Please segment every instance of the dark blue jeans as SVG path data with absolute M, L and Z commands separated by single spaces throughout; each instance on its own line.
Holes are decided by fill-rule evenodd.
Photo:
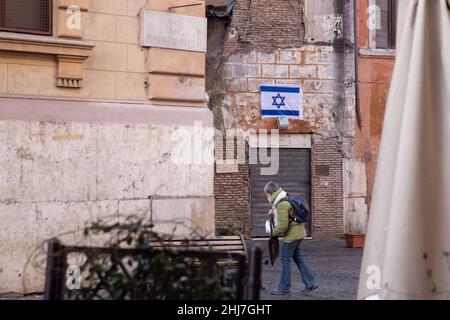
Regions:
M 303 282 L 306 288 L 314 287 L 317 283 L 305 260 L 304 256 L 301 253 L 300 245 L 302 240 L 298 240 L 291 242 L 283 242 L 281 253 L 282 271 L 278 289 L 284 292 L 289 292 L 291 285 L 291 259 L 293 259 L 298 268 Z

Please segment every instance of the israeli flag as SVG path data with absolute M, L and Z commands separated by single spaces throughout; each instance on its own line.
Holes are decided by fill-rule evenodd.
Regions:
M 302 111 L 303 94 L 300 85 L 264 85 L 260 86 L 261 94 L 261 114 L 262 118 L 279 118 L 281 117 L 293 119 L 302 119 L 303 116 Z

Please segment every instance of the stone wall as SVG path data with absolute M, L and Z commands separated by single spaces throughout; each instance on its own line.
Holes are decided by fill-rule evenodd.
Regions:
M 185 4 L 187 0 L 160 0 L 156 1 L 138 0 L 103 1 L 93 0 L 82 3 L 88 3 L 86 12 L 82 12 L 82 22 L 83 40 L 94 44 L 90 57 L 84 62 L 82 87 L 78 89 L 57 87 L 58 64 L 55 56 L 50 54 L 18 53 L 0 52 L 0 94 L 67 97 L 75 97 L 79 99 L 92 99 L 130 101 L 147 101 L 152 96 L 160 104 L 162 98 L 170 99 L 174 102 L 189 104 L 204 105 L 204 92 L 205 54 L 201 52 L 194 52 L 166 49 L 141 47 L 140 31 L 141 23 L 141 9 L 149 9 L 168 13 L 168 7 Z M 178 8 L 171 11 L 173 13 L 204 17 L 205 13 L 204 1 L 201 6 Z M 56 10 L 58 1 L 53 1 Z M 72 0 L 76 3 L 82 0 Z M 181 80 L 178 75 L 184 75 Z
M 364 203 L 366 189 L 355 182 L 354 174 L 366 174 L 358 162 L 347 160 L 354 159 L 354 146 L 356 125 L 355 92 L 355 64 L 353 43 L 353 2 L 340 0 L 314 1 L 284 1 L 278 0 L 263 4 L 257 1 L 238 1 L 227 26 L 224 44 L 220 58 L 214 55 L 215 61 L 223 61 L 221 67 L 207 63 L 207 70 L 222 71 L 221 76 L 213 79 L 209 93 L 220 92 L 209 104 L 215 116 L 215 126 L 219 128 L 239 128 L 244 130 L 277 129 L 276 120 L 260 118 L 260 86 L 264 84 L 296 84 L 301 86 L 304 94 L 303 109 L 303 120 L 289 121 L 289 129 L 279 132 L 289 134 L 313 133 L 312 158 L 313 179 L 312 185 L 314 220 L 313 237 L 337 237 L 350 229 L 343 224 L 364 220 L 367 215 L 367 207 L 359 201 L 357 206 L 352 198 L 356 193 Z M 328 166 L 330 176 L 326 177 L 314 174 L 316 166 Z M 220 186 L 225 182 L 225 175 L 215 174 L 216 186 Z M 216 198 L 216 206 L 227 207 L 227 199 Z M 344 219 L 347 211 L 360 219 Z M 347 183 L 353 185 L 352 195 L 348 193 Z M 217 213 L 218 222 L 227 213 Z M 221 189 L 216 187 L 215 195 L 221 194 Z M 346 170 L 343 175 L 344 163 Z M 208 35 L 210 39 L 215 35 Z
M 140 10 L 145 8 L 168 13 L 168 7 L 191 3 L 186 0 L 126 0 L 90 1 L 72 0 L 83 5 L 83 40 L 94 44 L 90 57 L 83 64 L 84 76 L 81 88 L 62 88 L 57 86 L 58 61 L 55 54 L 30 53 L 5 51 L 0 44 L 0 194 L 0 291 L 21 293 L 42 292 L 45 272 L 45 240 L 57 236 L 66 244 L 83 243 L 82 230 L 87 223 L 102 217 L 118 222 L 124 216 L 134 214 L 154 222 L 157 230 L 171 233 L 176 221 L 184 224 L 177 229 L 178 234 L 186 234 L 192 231 L 208 235 L 214 234 L 214 197 L 213 132 L 206 130 L 199 134 L 195 121 L 200 121 L 203 129 L 212 129 L 213 121 L 211 111 L 205 106 L 204 53 L 154 48 L 141 48 L 140 43 Z M 181 149 L 195 151 L 198 143 L 205 158 L 180 163 L 173 159 Z M 175 8 L 174 13 L 203 17 L 205 13 L 204 1 L 200 6 Z M 69 40 L 54 36 L 51 41 L 67 44 Z M 168 99 L 155 101 L 148 98 L 154 95 Z M 53 1 L 61 12 L 60 1 Z
M 24 121 L 5 120 L 0 122 L 0 138 L 1 142 L 0 163 L 3 169 L 0 178 L 0 274 L 0 292 L 42 292 L 43 283 L 45 255 L 35 256 L 36 251 L 41 253 L 45 241 L 52 237 L 59 237 L 65 244 L 83 243 L 82 230 L 88 222 L 102 219 L 117 221 L 121 217 L 136 215 L 155 223 L 157 231 L 171 233 L 175 220 L 181 223 L 176 232 L 181 235 L 194 231 L 203 234 L 214 234 L 213 165 L 193 164 L 180 165 L 175 163 L 171 156 L 177 141 L 171 138 L 177 127 L 145 124 L 81 123 L 76 122 Z M 213 153 L 212 136 L 205 142 L 204 150 Z

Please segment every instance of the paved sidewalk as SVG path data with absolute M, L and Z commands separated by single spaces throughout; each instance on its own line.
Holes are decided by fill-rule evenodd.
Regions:
M 278 258 L 274 266 L 263 264 L 262 271 L 262 280 L 265 290 L 261 290 L 261 300 L 268 300 L 284 299 L 295 300 L 328 299 L 340 299 L 347 300 L 356 299 L 362 255 L 362 249 L 354 249 L 346 248 L 344 240 L 304 240 L 302 243 L 302 249 L 308 263 L 320 286 L 317 290 L 306 294 L 300 293 L 304 286 L 296 265 L 292 262 L 291 266 L 292 274 L 292 286 L 290 295 L 280 296 L 271 295 L 270 290 L 277 287 L 281 271 L 281 267 L 280 258 Z M 263 259 L 269 260 L 267 240 L 258 240 L 251 243 L 259 243 L 263 250 Z
M 10 293 L 6 293 L 4 294 L 0 294 L 0 300 L 42 300 L 43 298 L 43 294 L 35 294 L 25 295 Z
M 297 267 L 292 263 L 292 287 L 290 295 L 280 296 L 275 296 L 270 294 L 271 288 L 276 288 L 278 283 L 281 272 L 281 267 L 279 257 L 273 267 L 269 264 L 263 264 L 262 271 L 262 280 L 265 290 L 261 290 L 261 300 L 277 300 L 281 299 L 298 300 L 325 299 L 356 299 L 362 254 L 362 249 L 349 249 L 345 247 L 345 241 L 339 240 L 304 240 L 302 244 L 302 248 L 304 255 L 319 283 L 320 287 L 316 290 L 307 294 L 300 293 L 303 286 Z M 36 294 L 25 296 L 13 294 L 1 294 L 0 300 L 10 299 L 17 300 L 35 300 L 42 299 L 42 295 Z M 267 240 L 251 241 L 249 247 L 254 243 L 258 243 L 263 248 L 263 260 L 269 260 Z

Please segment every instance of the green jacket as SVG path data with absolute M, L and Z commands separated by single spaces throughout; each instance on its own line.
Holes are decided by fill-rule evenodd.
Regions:
M 300 224 L 295 222 L 290 222 L 290 217 L 292 217 L 294 213 L 292 205 L 287 201 L 279 201 L 276 206 L 277 211 L 278 215 L 277 221 L 278 221 L 277 227 L 272 230 L 272 236 L 284 237 L 284 242 L 290 242 L 301 239 L 305 238 L 307 235 L 306 230 L 304 224 Z M 270 204 L 273 205 L 276 200 L 278 196 L 284 189 L 280 188 L 271 196 L 270 200 Z

